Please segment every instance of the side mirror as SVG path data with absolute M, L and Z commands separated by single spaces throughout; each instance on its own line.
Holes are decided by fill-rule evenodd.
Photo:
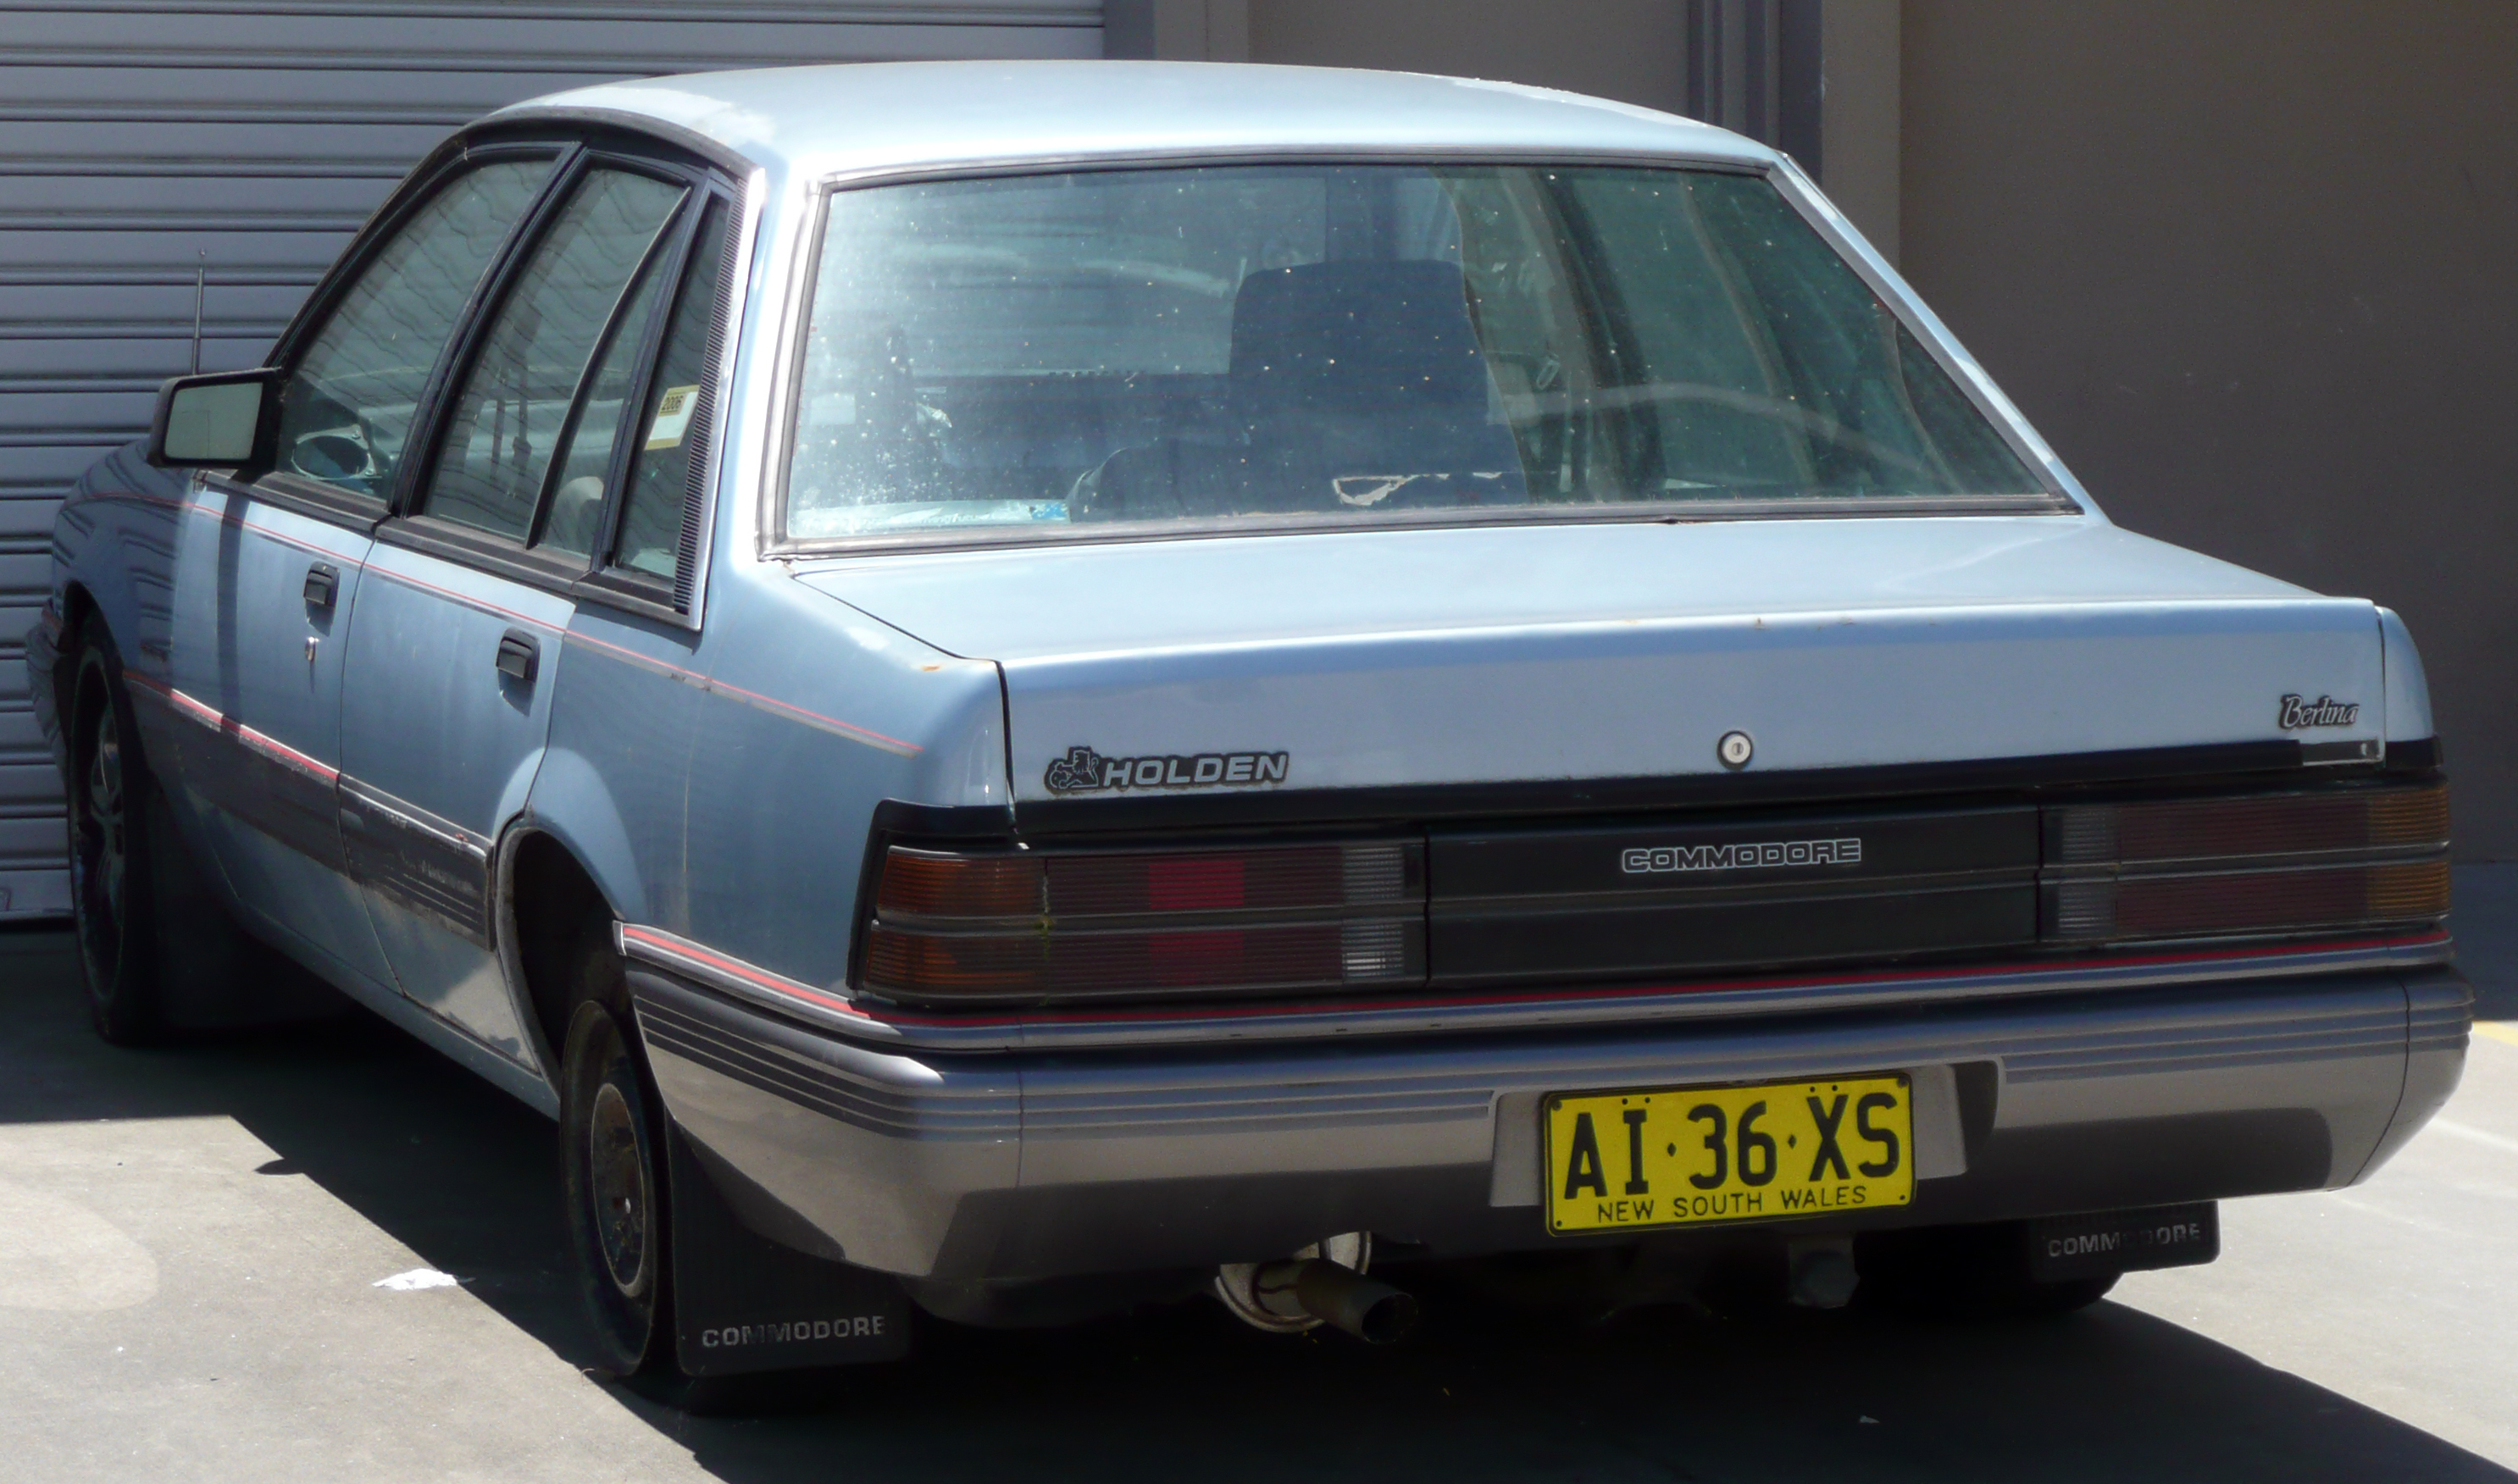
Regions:
M 235 467 L 269 462 L 277 432 L 279 372 L 270 368 L 174 377 L 161 384 L 150 438 L 149 462 L 159 467 Z

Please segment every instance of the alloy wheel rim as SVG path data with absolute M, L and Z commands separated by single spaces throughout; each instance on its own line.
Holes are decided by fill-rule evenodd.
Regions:
M 95 948 L 109 954 L 123 917 L 128 872 L 127 817 L 117 723 L 109 704 L 102 710 L 80 792 L 81 848 L 72 859 L 81 878 L 77 898 L 97 930 Z
M 610 1279 L 625 1296 L 641 1297 L 649 1285 L 651 1197 L 645 1156 L 635 1114 L 617 1083 L 608 1080 L 595 1090 L 588 1122 L 589 1195 L 598 1246 Z

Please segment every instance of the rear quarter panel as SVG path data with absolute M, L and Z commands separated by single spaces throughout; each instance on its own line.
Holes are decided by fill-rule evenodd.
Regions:
M 845 978 L 870 825 L 884 800 L 937 806 L 1008 806 L 1002 688 L 995 664 L 948 656 L 788 577 L 781 566 L 737 566 L 712 597 L 710 631 L 702 656 L 706 672 L 690 764 L 686 919 L 657 924 L 807 984 L 833 985 Z

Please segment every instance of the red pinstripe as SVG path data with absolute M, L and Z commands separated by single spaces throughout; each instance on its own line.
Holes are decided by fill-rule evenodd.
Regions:
M 640 942 L 671 954 L 694 960 L 748 983 L 829 1009 L 867 1019 L 875 1019 L 847 999 L 823 994 L 796 981 L 786 979 L 683 941 L 673 940 L 634 925 L 625 924 L 621 930 L 623 938 Z
M 922 745 L 681 667 L 595 638 L 401 571 L 369 564 L 363 568 L 369 575 L 388 579 L 480 612 L 527 625 L 667 674 L 706 692 L 720 695 L 771 714 L 815 727 L 905 757 L 923 753 Z M 244 518 L 233 508 L 214 512 L 194 501 L 183 501 L 133 491 L 119 491 L 97 498 L 128 499 L 193 513 L 245 529 L 301 551 L 341 561 L 340 555 Z
M 272 759 L 315 777 L 327 784 L 337 784 L 339 771 L 255 729 L 241 723 L 163 681 L 126 669 L 124 679 L 159 696 L 181 714 Z

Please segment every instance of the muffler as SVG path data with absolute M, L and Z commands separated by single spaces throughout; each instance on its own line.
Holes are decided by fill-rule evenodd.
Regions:
M 1371 1253 L 1369 1233 L 1350 1233 L 1308 1247 L 1289 1257 L 1263 1263 L 1224 1264 L 1214 1281 L 1215 1293 L 1236 1315 L 1255 1327 L 1279 1333 L 1295 1333 L 1327 1324 L 1375 1345 L 1394 1342 L 1414 1328 L 1420 1309 L 1413 1296 L 1364 1274 Z
M 1281 1260 L 1259 1266 L 1252 1286 L 1261 1302 L 1277 1312 L 1289 1304 L 1297 1312 L 1328 1324 L 1374 1345 L 1394 1342 L 1412 1330 L 1420 1314 L 1416 1300 L 1405 1293 L 1325 1258 Z

